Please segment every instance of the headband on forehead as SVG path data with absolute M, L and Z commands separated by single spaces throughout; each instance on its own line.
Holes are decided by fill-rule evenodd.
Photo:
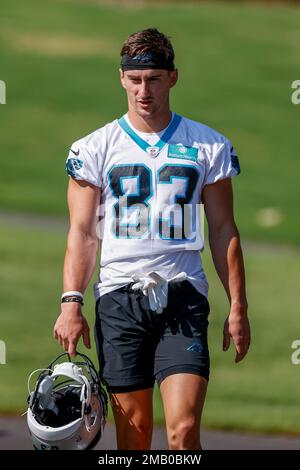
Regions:
M 130 70 L 159 69 L 166 70 L 170 70 L 170 71 L 174 70 L 174 62 L 172 56 L 167 60 L 164 54 L 155 54 L 151 52 L 148 52 L 144 54 L 138 54 L 132 57 L 126 54 L 122 55 L 121 64 L 121 68 L 123 71 Z

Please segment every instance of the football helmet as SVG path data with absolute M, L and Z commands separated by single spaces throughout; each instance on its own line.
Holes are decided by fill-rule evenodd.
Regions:
M 104 429 L 107 415 L 107 396 L 97 372 L 92 362 L 86 355 L 78 353 L 79 361 L 72 361 L 68 353 L 63 353 L 51 362 L 47 368 L 34 371 L 30 374 L 28 381 L 29 395 L 28 399 L 27 422 L 30 432 L 33 446 L 36 450 L 87 450 L 92 448 L 98 443 Z M 30 381 L 35 372 L 40 372 L 34 390 L 30 392 Z M 67 362 L 57 362 L 64 357 L 69 357 Z

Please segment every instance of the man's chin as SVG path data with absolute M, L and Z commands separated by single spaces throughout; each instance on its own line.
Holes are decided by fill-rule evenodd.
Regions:
M 146 108 L 137 107 L 137 109 L 136 110 L 138 115 L 142 117 L 148 117 L 148 118 L 154 115 L 155 113 L 155 111 L 153 107 Z

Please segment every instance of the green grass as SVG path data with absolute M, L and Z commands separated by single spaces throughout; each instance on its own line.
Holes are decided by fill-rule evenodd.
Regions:
M 252 346 L 248 357 L 241 363 L 235 366 L 233 349 L 226 353 L 221 351 L 223 322 L 228 312 L 227 301 L 213 268 L 208 250 L 204 255 L 204 263 L 210 282 L 210 299 L 211 307 L 209 336 L 212 365 L 211 379 L 203 419 L 205 427 L 219 427 L 231 429 L 246 429 L 254 431 L 273 431 L 300 432 L 300 399 L 298 391 L 299 373 L 297 366 L 291 364 L 291 342 L 298 338 L 298 312 L 295 297 L 299 277 L 300 253 L 298 249 L 278 249 L 260 250 L 258 246 L 245 246 L 251 323 L 253 330 Z M 59 310 L 59 294 L 61 290 L 61 270 L 65 246 L 65 234 L 60 230 L 25 229 L 7 224 L 0 231 L 0 293 L 1 339 L 7 343 L 7 365 L 0 365 L 0 411 L 19 412 L 26 409 L 26 389 L 27 375 L 34 369 L 45 365 L 62 350 L 52 337 L 52 329 Z M 94 305 L 91 284 L 86 297 L 84 311 L 92 327 L 94 319 Z M 163 423 L 163 414 L 158 389 L 155 393 L 155 417 L 157 423 Z M 94 345 L 90 356 L 96 360 Z
M 13 0 L 1 0 L 0 53 L 0 78 L 7 83 L 7 104 L 0 107 L 0 142 L 1 150 L 0 207 L 6 210 L 66 214 L 65 191 L 66 180 L 64 166 L 68 148 L 73 141 L 126 112 L 126 100 L 118 80 L 119 49 L 126 36 L 135 30 L 154 25 L 172 36 L 176 51 L 176 61 L 180 71 L 180 80 L 172 94 L 172 106 L 177 112 L 206 123 L 224 133 L 233 141 L 240 155 L 242 174 L 235 182 L 237 219 L 243 235 L 248 238 L 299 243 L 300 220 L 298 214 L 300 161 L 297 154 L 298 142 L 298 126 L 300 107 L 291 104 L 291 82 L 299 77 L 300 37 L 299 27 L 300 11 L 298 7 L 289 7 L 206 3 L 198 5 L 159 5 L 146 7 L 102 6 L 94 2 L 59 0 Z M 256 221 L 257 211 L 266 207 L 275 207 L 283 213 L 283 222 L 271 228 L 262 228 Z

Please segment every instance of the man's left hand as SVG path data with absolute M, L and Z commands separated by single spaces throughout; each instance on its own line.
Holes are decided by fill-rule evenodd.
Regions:
M 246 355 L 248 351 L 250 344 L 251 335 L 250 334 L 250 326 L 247 314 L 239 310 L 231 308 L 230 312 L 224 323 L 223 338 L 223 350 L 227 351 L 230 345 L 230 339 L 232 338 L 235 346 L 236 352 L 235 362 L 237 363 L 241 361 Z

